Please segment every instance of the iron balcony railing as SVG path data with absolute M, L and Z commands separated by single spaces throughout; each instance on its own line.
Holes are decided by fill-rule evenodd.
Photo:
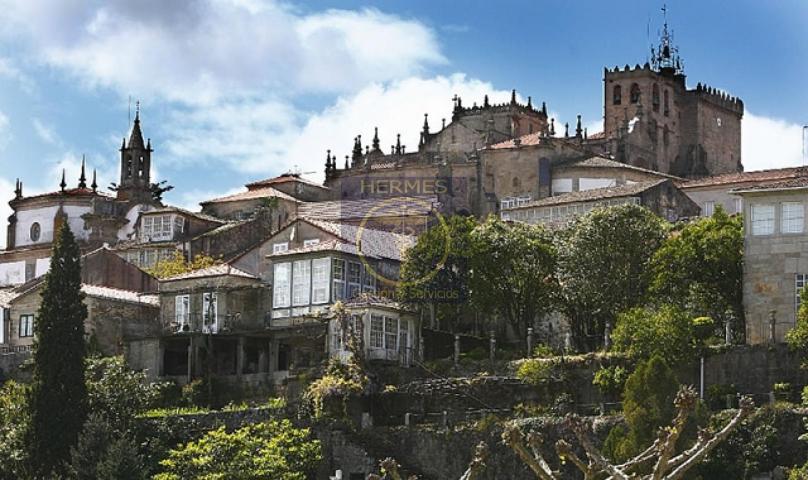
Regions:
M 262 330 L 267 328 L 263 319 L 258 319 L 252 316 L 245 316 L 239 312 L 233 313 L 220 313 L 217 315 L 204 315 L 200 313 L 191 313 L 183 315 L 169 314 L 162 315 L 162 322 L 166 333 L 180 334 L 185 333 L 219 333 Z

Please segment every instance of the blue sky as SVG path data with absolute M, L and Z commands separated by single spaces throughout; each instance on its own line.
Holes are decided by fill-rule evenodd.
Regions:
M 296 168 L 320 178 L 326 147 L 348 155 L 354 134 L 370 136 L 374 125 L 379 125 L 383 144 L 392 144 L 397 133 L 414 148 L 425 111 L 434 129 L 450 114 L 452 94 L 459 93 L 468 105 L 485 95 L 505 99 L 512 88 L 535 102 L 546 101 L 551 114 L 562 123 L 580 113 L 592 133 L 601 122 L 603 66 L 643 63 L 660 27 L 662 1 L 499 2 L 482 1 L 389 1 L 380 3 L 319 1 L 291 4 L 268 0 L 98 0 L 0 1 L 0 213 L 6 217 L 15 177 L 25 180 L 26 194 L 56 189 L 62 167 L 74 182 L 82 153 L 99 172 L 102 186 L 117 180 L 118 145 L 128 130 L 129 97 L 141 101 L 144 133 L 153 140 L 156 175 L 175 186 L 167 200 L 190 208 L 203 199 L 237 190 L 246 182 Z M 770 1 L 668 1 L 668 18 L 684 60 L 690 86 L 702 81 L 743 98 L 745 105 L 743 160 L 748 170 L 801 163 L 801 126 L 808 123 L 808 32 L 808 2 L 797 0 Z

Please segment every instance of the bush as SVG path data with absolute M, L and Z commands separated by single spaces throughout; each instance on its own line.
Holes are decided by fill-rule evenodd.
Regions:
M 631 357 L 637 359 L 648 359 L 655 355 L 659 356 L 669 365 L 678 365 L 691 361 L 695 358 L 695 352 L 697 343 L 693 323 L 684 311 L 671 305 L 665 305 L 656 310 L 645 308 L 637 308 L 629 310 L 620 315 L 612 339 L 614 351 L 626 353 Z
M 547 382 L 551 380 L 554 368 L 553 362 L 551 361 L 540 359 L 527 359 L 522 361 L 521 361 L 516 373 L 516 376 L 527 383 L 534 385 L 539 385 Z
M 24 439 L 29 419 L 27 404 L 27 398 L 28 386 L 12 381 L 8 381 L 0 387 L 0 460 L 0 478 L 6 479 L 19 478 L 25 478 L 24 469 L 28 462 L 28 450 L 25 446 Z
M 168 458 L 160 462 L 163 472 L 155 476 L 153 480 L 222 479 L 256 480 L 263 479 L 304 480 L 314 472 L 322 457 L 320 441 L 310 439 L 310 430 L 297 428 L 288 420 L 271 421 L 247 426 L 230 433 L 225 432 L 224 427 L 207 432 L 203 437 L 170 451 Z
M 533 357 L 538 358 L 551 358 L 557 355 L 555 351 L 549 345 L 543 344 L 538 344 L 533 350 Z
M 707 405 L 711 411 L 719 411 L 727 408 L 726 397 L 729 395 L 736 396 L 738 392 L 734 385 L 730 384 L 715 384 L 707 387 L 706 398 Z
M 309 384 L 303 398 L 313 409 L 315 418 L 329 417 L 339 419 L 344 419 L 348 417 L 347 404 L 350 397 L 361 394 L 368 382 L 368 378 L 353 364 L 344 364 L 333 358 L 327 368 L 325 375 Z
M 792 350 L 796 352 L 800 355 L 802 362 L 802 368 L 808 367 L 808 289 L 803 289 L 800 295 L 801 301 L 799 310 L 797 316 L 795 327 L 790 330 L 786 333 L 786 340 Z
M 621 366 L 610 366 L 608 367 L 602 367 L 596 372 L 593 379 L 593 385 L 597 386 L 602 395 L 610 397 L 617 395 L 622 391 L 629 374 L 628 370 Z

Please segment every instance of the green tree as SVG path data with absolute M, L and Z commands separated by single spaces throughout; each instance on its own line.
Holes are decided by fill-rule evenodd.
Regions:
M 634 359 L 645 360 L 657 355 L 670 365 L 676 365 L 693 360 L 697 344 L 694 326 L 688 314 L 678 307 L 671 305 L 664 305 L 657 309 L 642 307 L 631 309 L 618 316 L 617 326 L 612 336 L 612 347 L 614 351 L 626 353 Z
M 716 328 L 723 330 L 726 321 L 736 320 L 735 330 L 742 339 L 743 331 L 742 276 L 744 246 L 742 216 L 728 216 L 719 206 L 712 216 L 690 222 L 667 238 L 652 259 L 651 266 L 653 277 L 649 291 L 654 302 L 672 303 L 688 311 L 692 317 L 708 316 L 716 320 Z M 723 335 L 722 331 L 716 333 Z
M 215 265 L 220 262 L 214 258 L 204 254 L 199 254 L 191 261 L 186 261 L 181 251 L 176 251 L 172 257 L 160 260 L 153 267 L 144 271 L 159 279 L 166 278 L 209 267 Z
M 528 328 L 536 318 L 552 311 L 558 288 L 555 276 L 556 252 L 551 235 L 544 227 L 519 223 L 508 224 L 495 216 L 491 216 L 471 232 L 471 301 L 483 312 L 497 314 L 506 321 L 520 338 L 524 338 Z
M 33 361 L 33 377 L 29 401 L 31 416 L 28 447 L 32 453 L 32 466 L 39 476 L 50 478 L 61 473 L 70 457 L 70 449 L 75 445 L 87 414 L 87 394 L 84 376 L 84 363 L 86 349 L 84 335 L 84 322 L 87 316 L 87 309 L 83 302 L 84 296 L 81 290 L 80 250 L 68 225 L 65 221 L 57 232 L 51 259 L 50 269 L 45 278 L 41 294 L 42 300 L 36 319 Z
M 644 207 L 629 204 L 620 206 L 596 209 L 576 219 L 558 235 L 558 279 L 561 286 L 561 309 L 571 320 L 573 338 L 580 348 L 593 349 L 602 344 L 606 322 L 613 324 L 617 315 L 630 308 L 640 305 L 645 296 L 650 279 L 649 264 L 652 256 L 662 243 L 667 231 L 667 223 Z
M 29 419 L 29 414 L 27 406 L 27 386 L 13 381 L 8 381 L 0 387 L 0 459 L 0 479 L 15 479 L 27 477 L 26 468 L 29 463 L 28 458 L 28 450 L 25 446 L 25 434 Z
M 226 432 L 224 427 L 207 432 L 201 439 L 187 443 L 170 452 L 168 458 L 160 462 L 165 470 L 153 478 L 156 480 L 229 479 L 240 480 L 264 479 L 293 480 L 305 480 L 316 468 L 322 457 L 320 442 L 309 438 L 309 430 L 297 428 L 287 419 L 249 425 L 230 433 Z
M 795 327 L 787 332 L 785 338 L 791 349 L 799 355 L 801 359 L 801 368 L 808 368 L 808 289 L 804 288 L 800 293 L 800 306 L 797 315 Z
M 627 429 L 617 428 L 611 432 L 606 442 L 606 453 L 615 460 L 625 460 L 637 454 L 654 440 L 660 427 L 670 424 L 674 417 L 675 407 L 673 401 L 679 388 L 678 383 L 671 369 L 661 357 L 655 356 L 649 360 L 640 363 L 627 380 L 624 391 L 623 412 Z
M 446 218 L 446 223 L 436 225 L 420 235 L 415 245 L 407 251 L 401 268 L 398 295 L 403 302 L 413 305 L 427 306 L 433 326 L 440 320 L 446 320 L 450 327 L 459 328 L 457 321 L 463 317 L 462 309 L 468 306 L 466 301 L 469 296 L 469 277 L 470 233 L 477 224 L 473 218 L 457 215 Z

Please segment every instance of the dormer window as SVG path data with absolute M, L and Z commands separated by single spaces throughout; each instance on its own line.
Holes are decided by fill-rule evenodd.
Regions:
M 273 254 L 276 254 L 285 252 L 289 250 L 289 243 L 287 242 L 283 242 L 281 243 L 277 243 L 273 244 Z
M 308 240 L 304 240 L 303 245 L 305 247 L 310 247 L 316 245 L 320 243 L 320 240 L 318 239 L 306 239 Z
M 176 234 L 181 234 L 184 230 L 184 220 L 181 216 L 171 215 L 148 215 L 141 218 L 140 236 L 143 241 L 151 242 L 172 240 Z

